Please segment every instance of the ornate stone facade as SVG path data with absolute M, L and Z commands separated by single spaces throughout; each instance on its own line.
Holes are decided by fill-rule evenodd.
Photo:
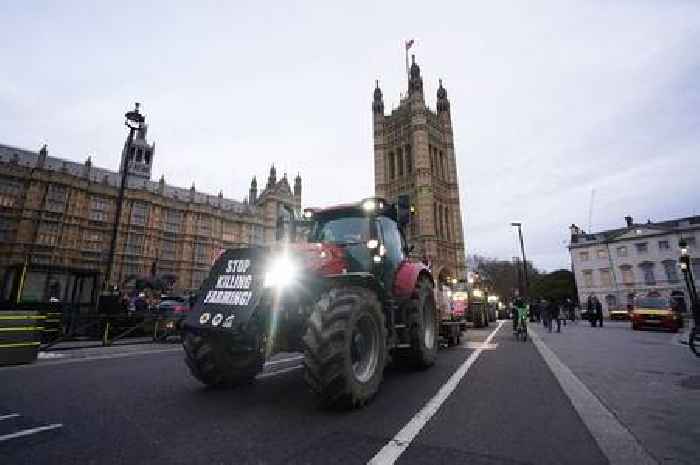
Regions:
M 83 272 L 92 280 L 84 286 L 98 291 L 106 274 L 121 174 L 93 166 L 90 157 L 83 164 L 49 156 L 45 146 L 38 153 L 0 144 L 0 297 L 0 301 L 18 298 L 10 295 L 18 287 L 19 271 L 28 262 L 30 272 L 23 287 L 26 299 L 44 301 L 51 296 L 69 302 L 78 292 L 68 282 Z M 122 212 L 119 222 L 113 276 L 118 284 L 132 276 L 169 276 L 178 290 L 196 289 L 206 276 L 213 260 L 222 248 L 268 244 L 283 236 L 288 229 L 291 212 L 298 213 L 301 207 L 301 178 L 296 176 L 293 191 L 285 174 L 279 181 L 272 166 L 266 187 L 258 194 L 254 177 L 246 200 L 238 201 L 197 191 L 194 184 L 188 189 L 166 184 L 162 176 L 159 181 L 149 180 L 155 145 L 146 143 L 146 128 L 136 132 L 131 153 L 124 147 L 121 168 L 126 161 L 129 168 Z
M 390 115 L 385 115 L 382 92 L 377 81 L 372 106 L 373 114 L 375 191 L 378 196 L 394 202 L 399 194 L 408 194 L 416 210 L 409 228 L 409 243 L 415 245 L 414 254 L 428 262 L 432 267 L 434 273 L 443 283 L 453 279 L 466 280 L 465 254 L 461 215 L 458 180 L 449 101 L 441 80 L 437 94 L 437 103 L 435 113 L 426 106 L 420 69 L 413 56 L 409 77 L 408 93 Z

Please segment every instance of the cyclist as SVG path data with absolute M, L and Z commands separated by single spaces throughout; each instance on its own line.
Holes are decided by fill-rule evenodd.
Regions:
M 528 315 L 528 307 L 525 302 L 522 298 L 519 297 L 514 300 L 514 323 L 514 332 L 517 332 L 519 326 L 522 325 L 525 329 Z

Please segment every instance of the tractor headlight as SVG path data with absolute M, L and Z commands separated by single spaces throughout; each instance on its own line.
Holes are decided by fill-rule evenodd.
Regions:
M 283 256 L 278 258 L 271 263 L 270 267 L 266 272 L 264 278 L 264 287 L 285 287 L 292 283 L 296 279 L 297 269 L 294 263 L 287 256 Z

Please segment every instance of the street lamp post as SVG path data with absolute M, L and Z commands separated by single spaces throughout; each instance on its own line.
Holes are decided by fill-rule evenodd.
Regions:
M 523 298 L 527 298 L 529 288 L 527 268 L 527 263 L 524 245 L 522 230 L 522 223 L 518 222 L 512 222 L 510 226 L 517 227 L 523 262 L 523 275 L 524 281 Z
M 105 278 L 104 285 L 106 286 L 112 282 L 114 278 L 113 273 L 115 253 L 120 221 L 123 207 L 124 196 L 126 188 L 128 176 L 128 163 L 135 131 L 142 128 L 145 118 L 139 111 L 140 104 L 136 102 L 134 110 L 125 113 L 125 124 L 129 129 L 129 133 L 125 149 L 126 153 L 122 159 L 122 164 L 120 172 L 120 184 L 117 199 L 115 216 L 109 252 L 107 271 Z
M 698 299 L 690 257 L 688 251 L 688 245 L 686 239 L 681 239 L 679 242 L 679 246 L 681 254 L 680 259 L 680 267 L 684 275 L 684 278 L 690 299 L 690 302 L 696 327 L 700 324 L 700 309 L 698 303 Z

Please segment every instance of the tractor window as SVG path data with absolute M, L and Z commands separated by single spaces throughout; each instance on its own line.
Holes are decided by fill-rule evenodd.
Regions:
M 370 239 L 370 224 L 368 218 L 364 216 L 358 216 L 356 217 L 345 217 L 325 219 L 320 219 L 313 231 L 310 238 L 310 242 L 319 242 L 339 244 L 357 244 L 364 243 Z
M 400 263 L 403 259 L 403 241 L 397 225 L 395 221 L 386 217 L 380 217 L 379 219 L 382 231 L 384 243 L 387 251 L 387 255 L 394 264 Z

